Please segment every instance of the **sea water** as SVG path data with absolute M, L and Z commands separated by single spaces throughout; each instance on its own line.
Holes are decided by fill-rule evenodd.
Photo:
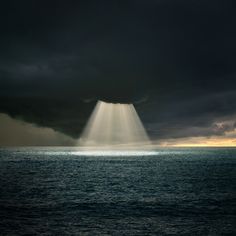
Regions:
M 0 148 L 0 235 L 154 235 L 236 235 L 236 148 L 198 148 L 158 149 L 148 152 L 135 151 L 124 153 L 82 152 L 74 148 L 64 148 L 53 147 L 49 148 Z

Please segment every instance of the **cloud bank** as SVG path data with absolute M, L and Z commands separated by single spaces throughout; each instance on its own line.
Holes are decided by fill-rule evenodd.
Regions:
M 234 123 L 236 111 L 235 103 L 236 95 L 236 16 L 234 12 L 235 2 L 219 0 L 215 1 L 139 1 L 57 1 L 57 4 L 46 1 L 14 1 L 2 3 L 0 14 L 1 37 L 0 42 L 0 112 L 7 114 L 16 119 L 21 120 L 43 127 L 49 128 L 74 138 L 78 138 L 90 114 L 98 99 L 110 102 L 133 102 L 150 136 L 157 141 L 172 138 L 223 136 L 232 128 L 227 122 Z

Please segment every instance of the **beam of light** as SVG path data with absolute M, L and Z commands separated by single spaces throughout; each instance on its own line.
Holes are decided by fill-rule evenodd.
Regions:
M 95 107 L 79 140 L 79 146 L 86 146 L 91 147 L 93 146 L 107 148 L 115 147 L 118 148 L 127 148 L 128 146 L 149 145 L 150 141 L 148 136 L 136 111 L 132 104 L 123 104 L 117 103 L 117 104 L 102 102 L 104 101 L 98 101 Z

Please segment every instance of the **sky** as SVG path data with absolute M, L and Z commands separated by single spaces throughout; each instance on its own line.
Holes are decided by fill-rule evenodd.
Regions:
M 236 16 L 235 12 L 236 2 L 232 0 L 172 0 L 78 1 L 60 1 L 30 0 L 18 1 L 9 0 L 1 3 L 0 12 L 0 146 L 33 145 L 74 145 L 79 137 L 95 105 L 98 100 L 115 103 L 133 103 L 150 137 L 156 144 L 180 146 L 186 145 L 213 146 L 236 146 Z

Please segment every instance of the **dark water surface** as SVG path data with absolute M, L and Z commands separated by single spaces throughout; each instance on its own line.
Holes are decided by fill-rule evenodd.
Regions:
M 126 154 L 113 156 L 100 153 L 97 157 L 93 153 L 84 155 L 74 149 L 66 148 L 25 148 L 11 149 L 1 148 L 0 153 L 0 235 L 236 235 L 236 149 L 223 148 L 219 149 L 160 149 L 145 155 Z

